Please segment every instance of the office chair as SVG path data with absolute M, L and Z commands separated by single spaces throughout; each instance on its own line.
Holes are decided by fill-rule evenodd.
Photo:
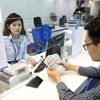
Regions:
M 59 20 L 59 25 L 61 28 L 64 24 L 63 19 L 61 17 Z
M 65 24 L 66 22 L 67 24 L 67 20 L 66 15 L 63 15 L 62 18 Z
M 34 26 L 37 27 L 41 27 L 42 26 L 42 22 L 41 17 L 35 17 L 33 18 Z
M 66 27 L 64 18 L 60 18 L 59 21 L 59 26 L 62 27 Z
M 35 45 L 33 45 L 35 52 L 39 53 L 45 51 L 46 49 L 46 42 L 50 39 L 52 31 L 51 32 L 51 27 L 50 26 L 46 24 L 46 25 L 41 26 L 43 27 L 37 27 L 32 29 L 32 34 L 34 42 L 33 44 Z

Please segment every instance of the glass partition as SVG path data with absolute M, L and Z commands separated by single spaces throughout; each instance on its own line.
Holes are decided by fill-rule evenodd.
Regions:
M 42 18 L 44 17 L 41 18 L 42 24 L 42 26 L 37 26 L 36 28 L 35 24 L 39 25 L 38 23 L 34 23 L 34 19 L 30 17 L 31 18 L 23 18 L 24 26 L 25 26 L 26 34 L 27 38 L 25 42 L 27 41 L 27 48 L 28 55 L 33 56 L 37 55 L 43 52 L 46 52 L 46 56 L 50 54 L 58 53 L 62 60 L 63 59 L 68 59 L 72 54 L 72 31 L 67 29 L 69 28 L 65 22 L 64 26 L 59 26 L 59 16 L 55 16 L 57 17 L 57 20 L 56 21 L 52 21 L 49 16 L 45 16 L 47 17 Z M 24 59 L 24 63 L 22 60 L 23 58 L 18 60 L 18 63 L 10 64 L 8 64 L 8 68 L 7 68 L 2 71 L 0 76 L 1 76 L 0 86 L 2 87 L 2 93 L 1 97 L 9 93 L 14 89 L 18 88 L 23 85 L 25 81 L 30 79 L 34 76 L 30 74 L 30 71 L 29 66 L 31 66 L 30 62 Z M 12 44 L 11 39 L 16 42 L 17 44 L 16 40 L 15 40 L 12 38 L 14 37 L 10 38 L 8 34 L 7 36 L 3 34 L 4 36 L 4 42 L 6 50 L 6 55 L 7 55 L 11 56 L 8 54 L 7 53 L 9 50 L 7 46 L 7 45 L 11 44 Z M 7 21 L 12 20 L 16 20 L 13 22 L 17 27 L 17 24 L 21 24 L 20 22 L 16 23 L 18 21 L 20 21 L 20 18 L 9 18 L 5 20 Z M 10 45 L 12 49 L 11 52 L 12 55 L 14 51 L 13 46 L 14 45 Z M 5 40 L 7 39 L 8 37 L 10 42 L 7 44 Z M 9 57 L 7 57 L 8 63 L 9 61 Z M 19 33 L 16 30 L 15 34 Z M 37 41 L 38 43 L 40 45 L 37 45 Z M 39 39 L 39 42 L 36 40 Z M 23 48 L 21 47 L 20 49 L 23 49 L 24 47 Z M 2 31 L 5 29 L 4 27 Z M 5 23 L 1 24 L 4 25 L 4 24 Z M 11 26 L 12 24 L 12 23 L 10 24 Z M 11 34 L 9 35 L 13 36 Z M 9 25 L 7 26 L 10 27 Z M 45 26 L 47 27 L 44 27 Z
M 42 26 L 40 26 L 38 22 L 36 23 L 34 23 L 34 18 L 36 17 L 32 18 L 32 22 L 29 22 L 33 24 L 31 27 L 26 30 L 27 34 L 28 41 L 30 42 L 29 47 L 28 45 L 29 54 L 32 55 L 37 54 L 37 51 L 33 53 L 30 52 L 32 52 L 31 48 L 32 50 L 31 46 L 33 45 L 32 43 L 36 41 L 40 42 L 40 41 L 43 42 L 47 42 L 45 43 L 41 43 L 43 44 L 42 46 L 46 45 L 45 46 L 45 49 L 43 46 L 44 50 L 50 48 L 55 45 L 57 45 L 57 43 L 56 42 L 58 41 L 59 42 L 58 45 L 60 42 L 60 34 L 61 36 L 62 41 L 63 39 L 63 47 L 62 45 L 61 49 L 62 47 L 61 52 L 65 52 L 63 51 L 68 52 L 65 54 L 69 53 L 68 54 L 67 56 L 71 56 L 72 54 L 72 30 L 69 30 L 69 29 L 70 26 L 68 26 L 66 21 L 65 23 L 63 19 L 61 23 L 60 20 L 61 17 L 62 19 L 62 14 L 61 16 L 57 16 L 57 14 L 55 18 L 55 16 L 51 16 L 41 17 Z M 33 38 L 37 38 L 34 36 L 37 36 L 38 33 L 41 37 L 41 33 L 42 34 L 44 35 L 44 39 L 45 38 L 48 40 L 44 41 L 43 40 L 41 41 L 41 39 L 42 37 L 35 39 Z M 48 46 L 48 45 L 51 40 L 54 42 L 56 43 L 52 43 L 54 44 Z M 58 36 L 58 40 L 56 40 L 56 36 Z M 35 25 L 35 24 L 39 25 L 38 27 L 36 26 Z M 55 40 L 55 41 L 53 41 L 52 38 L 55 38 L 54 40 Z M 51 37 L 49 37 L 49 34 L 51 34 Z M 61 35 L 62 34 L 64 34 L 64 37 Z M 60 57 L 63 57 L 63 53 L 62 56 Z M 24 22 L 27 23 L 27 21 Z M 45 37 L 46 34 L 47 37 Z M 47 29 L 46 31 L 44 30 Z M 66 50 L 69 49 L 68 51 Z M 67 21 L 67 18 L 66 19 Z M 38 39 L 40 40 L 37 40 Z M 37 48 L 38 50 L 38 47 Z

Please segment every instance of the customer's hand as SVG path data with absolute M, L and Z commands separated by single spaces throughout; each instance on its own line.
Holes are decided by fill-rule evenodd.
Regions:
M 57 64 L 61 64 L 65 67 L 67 71 L 73 71 L 78 72 L 79 68 L 79 66 L 75 65 L 73 65 L 63 60 L 61 60 L 57 62 Z
M 35 66 L 36 65 L 36 61 L 31 57 L 30 56 L 29 61 L 30 61 L 32 66 Z
M 47 72 L 48 72 L 48 76 L 55 80 L 57 83 L 62 82 L 61 77 L 60 79 L 60 75 L 57 69 L 53 67 L 52 70 L 48 69 Z

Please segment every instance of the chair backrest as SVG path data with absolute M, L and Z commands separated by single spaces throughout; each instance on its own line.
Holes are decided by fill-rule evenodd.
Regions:
M 64 25 L 63 19 L 61 17 L 59 20 L 59 25 L 60 27 Z
M 67 20 L 66 15 L 63 15 L 62 18 L 65 24 L 66 22 L 67 24 Z
M 42 26 L 42 22 L 41 17 L 35 17 L 33 18 L 34 26 L 37 27 L 41 27 Z
M 32 34 L 34 42 L 34 49 L 36 52 L 40 52 L 41 51 L 41 52 L 46 50 L 46 42 L 42 41 L 41 39 L 41 35 L 39 34 L 41 34 L 40 30 L 41 32 L 41 27 L 36 27 L 38 28 L 33 28 L 32 30 Z M 42 50 L 40 50 L 41 48 Z

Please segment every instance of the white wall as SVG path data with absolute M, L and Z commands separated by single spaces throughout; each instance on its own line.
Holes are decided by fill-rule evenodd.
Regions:
M 93 2 L 92 5 L 90 12 L 91 15 L 97 16 L 98 14 L 98 12 L 100 8 L 100 1 L 98 2 Z
M 85 1 L 82 5 L 82 7 L 88 7 L 89 5 L 89 0 L 85 0 Z
M 59 16 L 64 14 L 68 16 L 72 16 L 72 15 L 76 8 L 76 0 L 56 0 L 55 9 L 56 14 Z

